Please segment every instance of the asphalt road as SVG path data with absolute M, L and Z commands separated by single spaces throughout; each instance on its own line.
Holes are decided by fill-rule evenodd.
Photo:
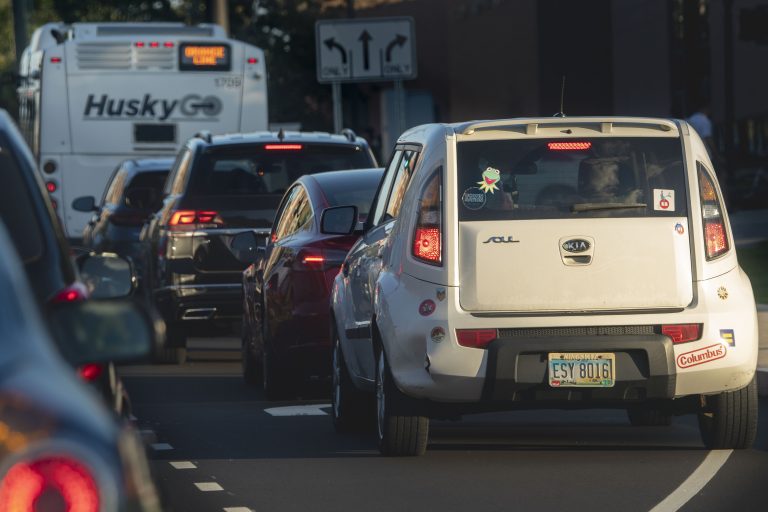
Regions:
M 702 448 L 694 416 L 676 418 L 671 428 L 631 428 L 623 411 L 532 411 L 471 416 L 460 422 L 433 422 L 427 454 L 419 458 L 380 458 L 372 434 L 338 435 L 333 431 L 323 386 L 308 390 L 306 399 L 289 402 L 267 402 L 259 390 L 246 387 L 239 376 L 238 362 L 192 362 L 182 367 L 164 366 L 128 368 L 124 373 L 140 428 L 151 444 L 153 470 L 169 510 L 180 512 L 213 511 L 409 511 L 456 510 L 477 512 L 498 510 L 609 511 L 683 510 L 687 511 L 764 510 L 768 477 L 768 400 L 761 400 L 760 430 L 755 450 L 710 452 Z

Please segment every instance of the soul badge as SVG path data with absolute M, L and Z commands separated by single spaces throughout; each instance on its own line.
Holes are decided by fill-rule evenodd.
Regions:
M 421 316 L 429 316 L 435 312 L 436 308 L 436 304 L 432 299 L 427 299 L 420 304 L 418 309 Z

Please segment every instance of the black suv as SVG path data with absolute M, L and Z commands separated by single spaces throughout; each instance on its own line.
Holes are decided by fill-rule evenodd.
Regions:
M 347 129 L 340 135 L 316 132 L 270 132 L 217 136 L 201 134 L 189 140 L 181 150 L 165 185 L 163 206 L 152 218 L 143 234 L 145 279 L 151 300 L 165 320 L 167 328 L 166 350 L 161 357 L 184 361 L 186 337 L 193 332 L 198 336 L 237 334 L 241 324 L 242 310 L 241 276 L 255 247 L 239 247 L 235 237 L 240 231 L 255 230 L 268 237 L 277 206 L 286 190 L 301 175 L 334 170 L 376 167 L 375 159 L 366 141 Z

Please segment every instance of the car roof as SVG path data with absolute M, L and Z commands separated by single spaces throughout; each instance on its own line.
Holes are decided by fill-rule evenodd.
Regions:
M 334 134 L 326 132 L 275 131 L 266 131 L 217 135 L 212 135 L 202 132 L 191 140 L 201 140 L 209 145 L 228 145 L 270 143 L 314 143 L 348 145 L 368 145 L 365 139 L 357 136 L 350 130 L 345 130 L 343 134 Z
M 174 158 L 148 158 L 144 159 L 129 159 L 121 163 L 121 167 L 133 174 L 143 172 L 166 171 L 170 170 L 174 162 Z
M 301 176 L 297 181 L 313 180 L 322 186 L 335 184 L 347 180 L 351 177 L 378 173 L 380 176 L 384 170 L 383 168 L 366 168 L 364 169 L 353 169 L 347 170 L 329 171 Z

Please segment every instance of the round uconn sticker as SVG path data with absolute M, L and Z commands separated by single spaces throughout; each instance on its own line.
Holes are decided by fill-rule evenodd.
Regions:
M 484 207 L 486 203 L 486 194 L 478 187 L 470 187 L 463 192 L 462 197 L 462 202 L 465 207 L 471 210 L 478 210 Z

